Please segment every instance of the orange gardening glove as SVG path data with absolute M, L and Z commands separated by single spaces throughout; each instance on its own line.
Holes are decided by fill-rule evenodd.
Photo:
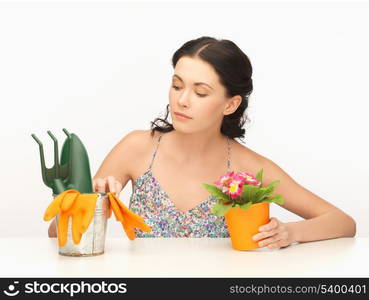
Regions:
M 49 221 L 60 212 L 58 220 L 58 236 L 59 246 L 62 247 L 65 245 L 67 240 L 68 224 L 69 217 L 72 216 L 72 236 L 74 244 L 79 244 L 83 233 L 86 231 L 94 215 L 96 203 L 99 194 L 81 194 L 76 190 L 67 190 L 57 196 L 47 208 L 44 215 L 44 220 Z
M 146 232 L 151 232 L 151 227 L 144 223 L 143 218 L 137 214 L 134 213 L 127 208 L 114 193 L 107 193 L 110 203 L 109 215 L 108 218 L 110 218 L 113 210 L 117 221 L 120 221 L 127 235 L 130 240 L 135 240 L 135 233 L 134 228 L 136 227 Z

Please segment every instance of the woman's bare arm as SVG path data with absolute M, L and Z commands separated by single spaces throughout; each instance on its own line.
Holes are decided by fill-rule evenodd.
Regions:
M 126 185 L 131 178 L 131 171 L 136 157 L 136 153 L 143 150 L 139 148 L 143 141 L 140 142 L 142 135 L 142 130 L 134 130 L 121 139 L 108 154 L 103 161 L 98 170 L 93 178 L 94 186 L 94 191 L 101 192 L 110 192 L 108 191 L 119 193 Z M 116 183 L 120 184 L 120 187 L 115 186 Z M 114 180 L 110 178 L 109 177 L 115 178 Z
M 285 201 L 281 206 L 305 219 L 306 220 L 286 223 L 290 228 L 296 242 L 304 242 L 328 239 L 340 237 L 353 237 L 356 233 L 356 223 L 354 219 L 340 209 L 307 189 L 299 184 L 280 167 L 269 159 L 262 157 L 260 168 L 263 168 L 263 185 L 267 185 L 276 180 L 280 180 L 280 184 L 275 187 L 275 194 L 281 194 Z

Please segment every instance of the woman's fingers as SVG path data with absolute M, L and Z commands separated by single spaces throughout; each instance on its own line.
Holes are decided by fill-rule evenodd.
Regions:
M 259 242 L 258 243 L 259 246 L 262 247 L 268 246 L 273 243 L 280 241 L 282 238 L 282 237 L 279 233 L 277 234 L 276 234 L 270 237 Z
M 273 217 L 269 223 L 263 226 L 259 229 L 260 233 L 258 233 L 253 236 L 253 240 L 258 242 L 259 247 L 267 247 L 271 249 L 284 247 L 288 246 L 293 243 L 293 239 L 291 236 L 290 228 L 284 223 L 278 220 L 277 218 Z
M 264 225 L 259 228 L 259 231 L 268 231 L 274 229 L 272 228 L 277 228 L 279 224 L 279 220 L 278 222 L 277 218 L 273 217 L 270 220 L 270 222 Z
M 104 178 L 99 178 L 95 179 L 95 191 L 101 193 L 105 193 L 106 191 L 107 180 Z
M 122 188 L 122 184 L 113 176 L 111 175 L 105 178 L 97 178 L 93 180 L 93 184 L 94 190 L 95 192 L 106 193 L 111 192 L 117 194 L 119 194 Z
M 107 178 L 109 190 L 109 192 L 115 193 L 117 192 L 116 189 L 116 180 L 114 176 L 108 176 Z
M 269 237 L 273 236 L 279 232 L 280 230 L 278 228 L 274 228 L 276 229 L 273 229 L 269 231 L 265 231 L 258 233 L 253 236 L 253 240 L 255 241 L 263 239 Z
M 122 189 L 122 184 L 118 181 L 115 182 L 116 192 L 116 194 L 118 197 Z

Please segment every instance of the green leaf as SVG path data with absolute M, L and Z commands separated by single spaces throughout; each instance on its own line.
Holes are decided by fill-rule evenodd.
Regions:
M 279 194 L 278 194 L 273 197 L 274 198 L 264 200 L 263 202 L 273 203 L 272 202 L 279 204 L 283 204 L 284 202 L 284 198 Z
M 255 195 L 254 203 L 258 203 L 262 201 L 267 195 L 266 194 L 266 188 L 264 187 L 260 188 L 259 189 Z
M 272 195 L 274 191 L 274 187 L 281 182 L 278 180 L 277 180 L 273 182 L 266 187 L 265 188 L 265 195 L 270 196 Z
M 247 202 L 244 204 L 240 205 L 240 208 L 246 210 L 251 207 L 253 203 L 251 202 Z
M 214 204 L 211 210 L 212 213 L 217 215 L 220 216 L 224 216 L 232 206 L 231 204 L 229 205 L 224 205 L 218 202 L 215 204 Z
M 240 198 L 246 202 L 254 202 L 255 196 L 260 189 L 260 187 L 258 186 L 252 185 L 248 185 L 244 184 L 243 187 L 243 191 L 240 197 L 242 197 Z
M 260 183 L 261 181 L 261 186 L 262 184 L 262 180 L 263 172 L 263 168 L 257 173 L 256 178 Z
M 260 187 L 257 193 L 256 192 L 254 203 L 258 203 L 263 202 L 264 199 L 273 195 L 274 189 L 275 186 L 281 182 L 278 180 L 271 183 L 271 184 L 265 187 Z
M 219 199 L 223 202 L 226 202 L 231 201 L 230 197 L 222 192 L 217 186 L 211 185 L 204 183 L 203 186 L 207 189 L 209 193 Z

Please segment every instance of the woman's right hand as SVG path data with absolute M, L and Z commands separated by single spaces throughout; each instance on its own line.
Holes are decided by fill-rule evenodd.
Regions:
M 104 178 L 94 178 L 93 181 L 93 188 L 94 192 L 102 193 L 106 193 L 110 192 L 114 193 L 118 196 L 122 189 L 122 184 L 115 177 L 111 175 Z

